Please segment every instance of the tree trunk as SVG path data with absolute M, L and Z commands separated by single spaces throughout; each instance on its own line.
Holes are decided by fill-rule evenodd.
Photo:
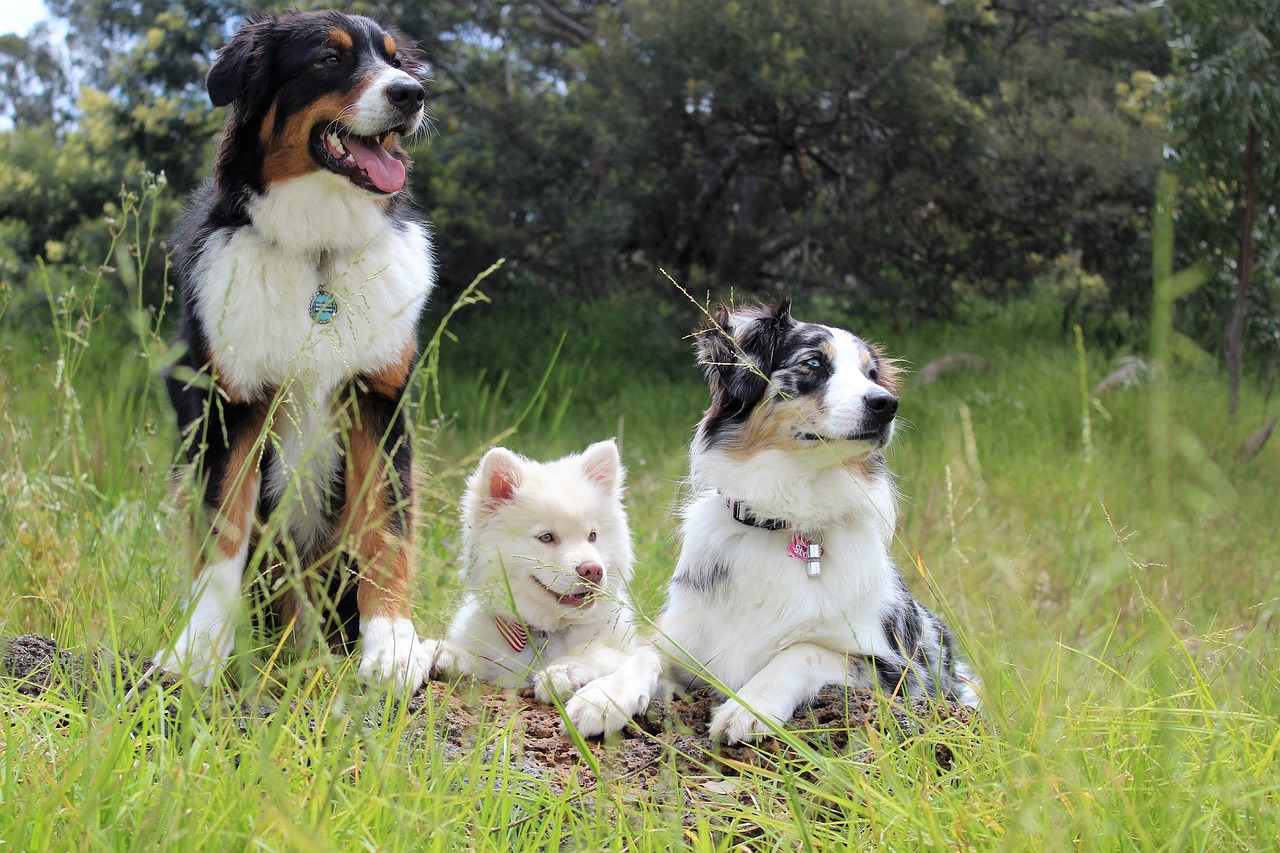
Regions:
M 1245 193 L 1244 207 L 1241 217 L 1239 236 L 1239 246 L 1238 279 L 1236 291 L 1224 338 L 1224 350 L 1229 376 L 1229 413 L 1234 416 L 1238 407 L 1242 369 L 1244 329 L 1246 324 L 1249 292 L 1251 283 L 1253 259 L 1253 232 L 1255 217 L 1258 131 L 1251 123 L 1246 134 L 1244 167 Z

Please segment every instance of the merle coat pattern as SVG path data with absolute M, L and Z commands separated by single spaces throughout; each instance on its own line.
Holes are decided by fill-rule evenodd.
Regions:
M 841 329 L 796 321 L 786 303 L 719 311 L 698 333 L 697 348 L 713 397 L 691 443 L 691 480 L 696 492 L 683 509 L 682 550 L 659 621 L 660 640 L 675 662 L 675 679 L 687 685 L 710 683 L 733 694 L 712 717 L 712 736 L 732 742 L 765 734 L 826 684 L 837 683 L 881 690 L 889 695 L 950 699 L 976 706 L 975 677 L 953 651 L 952 634 L 937 616 L 911 596 L 888 551 L 895 526 L 895 489 L 882 452 L 894 434 L 899 368 L 877 348 Z M 810 562 L 808 542 L 822 555 Z

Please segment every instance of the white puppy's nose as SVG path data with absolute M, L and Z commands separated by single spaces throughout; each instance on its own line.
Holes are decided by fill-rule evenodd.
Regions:
M 588 561 L 578 565 L 576 569 L 578 576 L 592 584 L 599 585 L 603 577 L 604 572 L 603 568 L 598 562 Z

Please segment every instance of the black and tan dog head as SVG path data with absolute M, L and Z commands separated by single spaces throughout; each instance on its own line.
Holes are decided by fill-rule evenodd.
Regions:
M 789 299 L 773 306 L 723 307 L 698 331 L 697 352 L 711 388 L 712 402 L 698 428 L 695 450 L 721 449 L 745 459 L 767 450 L 796 451 L 823 449 L 841 459 L 861 459 L 883 448 L 893 436 L 900 369 L 877 348 L 842 329 L 800 322 L 791 317 Z
M 406 186 L 408 160 L 400 146 L 400 139 L 419 130 L 425 118 L 425 91 L 416 76 L 420 68 L 401 34 L 368 18 L 333 12 L 294 12 L 281 15 L 252 17 L 220 52 L 205 82 L 213 105 L 231 107 L 215 166 L 215 181 L 224 187 L 241 185 L 261 194 L 272 185 L 317 172 L 328 172 L 375 196 L 394 195 Z

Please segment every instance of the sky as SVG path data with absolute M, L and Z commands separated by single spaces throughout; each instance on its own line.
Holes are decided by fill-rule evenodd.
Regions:
M 4 0 L 0 5 L 0 35 L 11 33 L 16 33 L 25 37 L 36 22 L 47 17 L 47 12 L 41 0 Z

